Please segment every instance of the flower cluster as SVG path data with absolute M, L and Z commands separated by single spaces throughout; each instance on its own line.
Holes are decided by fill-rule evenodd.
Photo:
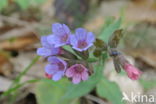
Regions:
M 78 84 L 79 82 L 83 80 L 84 81 L 88 79 L 89 75 L 89 71 L 85 66 L 84 64 L 75 62 L 75 63 L 70 64 L 68 61 L 61 57 L 59 57 L 64 55 L 66 51 L 62 48 L 62 46 L 67 45 L 71 46 L 74 50 L 78 52 L 82 52 L 88 50 L 93 44 L 95 40 L 94 34 L 92 32 L 88 32 L 83 28 L 78 28 L 75 30 L 75 34 L 72 34 L 69 28 L 69 27 L 64 24 L 56 23 L 55 22 L 52 26 L 52 34 L 51 34 L 47 36 L 42 36 L 41 39 L 42 48 L 38 48 L 37 50 L 37 54 L 46 58 L 47 58 L 48 62 L 49 62 L 47 66 L 46 64 L 45 71 L 45 73 L 46 77 L 55 81 L 61 80 L 60 79 L 64 76 L 65 76 L 71 79 L 74 84 Z M 71 56 L 73 55 L 68 55 Z
M 45 67 L 45 73 L 46 77 L 55 81 L 57 81 L 61 79 L 61 78 L 65 76 L 71 80 L 75 84 L 77 84 L 88 79 L 89 75 L 92 72 L 91 63 L 88 63 L 87 59 L 89 58 L 89 54 L 88 49 L 94 45 L 95 47 L 93 52 L 94 56 L 100 59 L 99 57 L 104 53 L 109 53 L 109 54 L 113 59 L 115 68 L 117 72 L 121 72 L 121 67 L 126 72 L 128 77 L 133 80 L 137 80 L 141 74 L 141 73 L 138 69 L 128 62 L 122 53 L 117 50 L 117 44 L 119 39 L 114 36 L 116 38 L 111 38 L 113 39 L 109 41 L 109 44 L 104 44 L 106 43 L 102 40 L 98 39 L 95 40 L 95 36 L 92 32 L 88 32 L 86 29 L 82 28 L 78 28 L 76 29 L 74 34 L 72 33 L 67 25 L 58 23 L 54 23 L 52 26 L 52 34 L 45 36 L 41 36 L 41 41 L 42 47 L 37 49 L 37 54 L 41 56 L 42 56 L 48 60 L 48 63 Z M 65 50 L 64 47 L 66 45 L 70 46 L 73 49 L 75 53 L 70 52 L 69 50 Z

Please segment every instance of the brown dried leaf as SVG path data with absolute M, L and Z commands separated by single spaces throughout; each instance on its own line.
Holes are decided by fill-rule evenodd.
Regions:
M 8 54 L 4 53 L 5 52 L 0 52 L 0 74 L 8 77 L 9 76 L 10 76 L 12 72 L 13 66 L 9 60 Z
M 123 31 L 122 29 L 118 29 L 120 30 L 116 30 L 113 34 L 109 41 L 109 43 L 110 47 L 115 48 L 116 48 L 119 43 L 120 40 L 123 36 L 122 30 Z
M 156 55 L 155 51 L 148 50 L 142 49 L 136 49 L 135 51 L 133 50 L 129 51 L 131 50 L 127 50 L 127 52 L 133 56 L 133 57 L 138 58 L 148 65 L 149 66 L 154 67 L 152 68 L 156 68 Z
M 103 43 L 105 42 L 99 39 L 96 39 L 95 43 L 93 44 L 98 48 L 102 48 L 107 47 L 105 45 L 107 44 Z
M 155 19 L 156 15 L 156 2 L 153 0 L 136 0 L 136 2 L 134 2 L 129 5 L 128 6 L 128 7 L 125 13 L 126 13 L 126 18 L 131 21 L 146 21 L 151 23 L 155 23 L 156 21 L 156 17 Z
M 15 38 L 13 38 L 9 40 L 5 40 L 1 42 L 0 43 L 0 49 L 7 50 L 19 50 L 24 49 L 31 45 L 32 45 L 38 41 L 38 39 L 34 34 L 30 32 L 31 33 L 27 33 L 27 35 Z

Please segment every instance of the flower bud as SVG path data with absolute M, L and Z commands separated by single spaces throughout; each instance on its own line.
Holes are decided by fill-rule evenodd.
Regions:
M 129 78 L 133 80 L 137 80 L 141 74 L 141 71 L 134 66 L 128 63 L 125 63 L 124 67 L 123 67 L 125 71 L 126 71 Z
M 120 64 L 127 74 L 130 79 L 134 80 L 138 80 L 139 76 L 140 78 L 141 72 L 138 68 L 137 68 L 128 62 L 124 56 L 122 55 L 118 55 L 117 57 Z

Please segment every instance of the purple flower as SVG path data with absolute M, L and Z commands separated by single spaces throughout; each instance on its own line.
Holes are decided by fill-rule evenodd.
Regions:
M 84 29 L 82 28 L 78 28 L 77 30 L 76 28 L 76 33 L 75 34 L 70 36 L 70 43 L 74 49 L 81 52 L 81 51 L 85 51 L 86 50 L 93 45 L 93 43 L 95 40 L 94 34 L 92 32 L 88 32 Z
M 51 76 L 51 79 L 55 81 L 60 80 L 64 75 L 65 71 L 67 67 L 67 63 L 63 60 L 55 56 L 51 56 L 53 57 L 49 57 L 48 60 L 48 62 L 51 64 L 49 64 L 45 67 L 45 71 L 48 76 Z
M 82 80 L 87 80 L 89 75 L 88 74 L 88 69 L 86 68 L 81 64 L 77 64 L 73 65 L 69 68 L 67 69 L 65 74 L 66 74 L 67 77 L 72 78 L 72 82 L 75 84 L 77 84 Z
M 37 50 L 37 54 L 41 56 L 48 57 L 46 56 L 56 55 L 61 53 L 61 49 L 59 48 L 55 48 L 54 45 L 49 44 L 47 40 L 47 37 L 49 36 L 42 36 L 41 39 L 42 48 L 38 48 Z
M 69 44 L 69 39 L 71 32 L 70 34 L 70 29 L 68 28 L 69 27 L 64 24 L 56 23 L 52 25 L 52 29 L 53 35 L 51 35 L 48 37 L 48 41 L 50 44 L 54 44 L 55 47 L 59 47 L 64 45 Z

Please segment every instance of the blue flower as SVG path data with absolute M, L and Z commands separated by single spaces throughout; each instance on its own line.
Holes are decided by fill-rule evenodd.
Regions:
M 82 28 L 78 28 L 77 30 L 76 28 L 76 33 L 75 34 L 70 36 L 70 44 L 73 46 L 71 47 L 78 51 L 83 52 L 81 51 L 86 51 L 87 49 L 93 45 L 93 43 L 95 40 L 94 34 L 92 32 L 88 32 L 84 29 Z
M 67 63 L 63 60 L 62 59 L 55 56 L 51 56 L 53 57 L 49 57 L 48 60 L 48 62 L 51 64 L 48 64 L 45 68 L 45 72 L 49 75 L 51 75 L 51 79 L 55 81 L 57 81 L 61 79 L 64 75 L 67 67 Z
M 48 37 L 48 41 L 50 44 L 54 44 L 55 47 L 59 47 L 64 45 L 69 44 L 69 39 L 71 32 L 70 34 L 70 29 L 68 28 L 69 27 L 64 24 L 56 23 L 52 25 L 52 30 L 53 34 L 49 36 Z
M 47 37 L 49 36 L 42 36 L 41 39 L 42 48 L 38 48 L 37 50 L 37 54 L 40 56 L 44 56 L 45 57 L 53 55 L 56 55 L 61 53 L 61 49 L 59 48 L 55 48 L 54 45 L 49 44 L 47 40 Z

